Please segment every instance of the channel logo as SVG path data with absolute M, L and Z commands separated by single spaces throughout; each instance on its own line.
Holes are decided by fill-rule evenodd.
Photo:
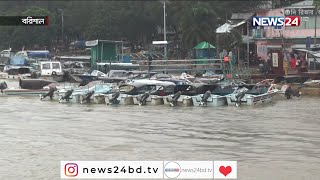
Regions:
M 277 16 L 273 17 L 252 17 L 252 25 L 253 27 L 260 26 L 264 26 L 266 27 L 271 26 L 275 27 L 290 26 L 300 26 L 301 22 L 301 20 L 300 16 Z
M 237 161 L 214 161 L 214 179 L 237 179 Z
M 165 165 L 164 169 L 164 173 L 166 176 L 167 177 L 171 179 L 177 178 L 181 173 L 181 169 L 180 165 L 176 162 L 169 162 Z
M 78 165 L 75 163 L 68 163 L 66 164 L 65 165 L 64 170 L 65 176 L 70 177 L 76 177 L 78 174 Z

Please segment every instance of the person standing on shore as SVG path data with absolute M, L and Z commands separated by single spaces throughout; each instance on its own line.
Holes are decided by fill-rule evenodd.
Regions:
M 283 67 L 285 74 L 286 77 L 288 75 L 289 65 L 289 61 L 288 60 L 284 60 L 283 63 Z
M 296 62 L 297 72 L 299 75 L 301 72 L 301 60 L 299 55 L 298 58 Z
M 291 56 L 290 65 L 292 70 L 296 70 L 296 64 L 297 60 L 294 54 L 291 54 Z
M 230 65 L 229 67 L 229 56 L 224 56 L 224 67 L 225 69 L 229 69 Z

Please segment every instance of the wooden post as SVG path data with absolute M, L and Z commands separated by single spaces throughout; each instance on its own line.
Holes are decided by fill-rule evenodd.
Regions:
M 238 46 L 237 48 L 237 57 L 238 55 L 237 59 L 238 67 L 239 69 L 239 65 L 240 63 L 239 64 L 240 56 L 240 51 Z
M 104 55 L 103 50 L 104 43 L 102 41 L 101 52 L 101 64 L 103 60 L 103 53 Z
M 318 12 L 317 11 L 318 7 L 317 9 L 318 5 L 316 3 L 315 5 L 315 23 L 314 36 L 314 47 L 316 47 L 316 37 L 317 23 L 317 14 Z

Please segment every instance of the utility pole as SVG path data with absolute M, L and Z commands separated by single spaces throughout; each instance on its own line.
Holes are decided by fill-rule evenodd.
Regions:
M 316 37 L 317 23 L 317 14 L 318 12 L 317 11 L 318 7 L 317 9 L 318 6 L 316 2 L 315 7 L 315 23 L 314 36 L 314 47 L 316 47 Z
M 121 46 L 121 59 L 122 61 L 121 62 L 123 63 L 123 48 L 124 50 L 123 43 L 123 37 L 121 40 L 122 45 Z
M 58 11 L 61 12 L 61 29 L 62 27 L 61 32 L 61 36 L 62 40 L 61 38 L 62 42 L 64 42 L 64 10 L 59 8 Z
M 164 20 L 164 41 L 166 41 L 166 0 L 164 0 L 163 6 L 164 12 L 163 10 L 164 15 L 163 13 L 164 18 L 163 16 Z M 166 61 L 168 59 L 167 56 L 167 44 L 165 44 L 164 50 L 164 54 Z M 166 65 L 168 63 L 167 61 Z
M 164 10 L 163 13 L 164 11 L 163 17 L 164 15 L 164 30 L 163 28 L 164 32 L 164 41 L 166 41 L 166 1 L 164 1 L 164 7 L 163 5 Z M 165 45 L 164 52 L 165 57 L 167 57 L 167 45 L 166 47 Z
M 248 69 L 249 67 L 249 58 L 250 54 L 249 45 L 249 20 L 247 20 L 247 57 Z
M 62 42 L 64 42 L 64 12 L 62 8 Z

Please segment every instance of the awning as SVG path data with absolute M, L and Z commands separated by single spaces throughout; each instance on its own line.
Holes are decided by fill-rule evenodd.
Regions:
M 320 57 L 320 52 L 316 51 L 309 50 L 305 49 L 294 49 L 295 51 L 299 51 L 307 53 L 312 55 L 316 57 Z
M 199 43 L 196 47 L 195 45 L 194 49 L 214 49 L 215 47 L 209 43 L 207 42 L 203 42 Z
M 232 13 L 231 19 L 234 20 L 246 20 L 250 18 L 255 14 L 251 12 L 248 13 Z
M 230 26 L 232 25 L 230 23 L 226 23 L 216 29 L 216 33 L 221 33 L 219 34 L 224 33 L 229 33 L 232 28 Z
M 244 20 L 236 24 L 232 25 L 230 25 L 230 27 L 231 29 L 239 26 L 245 23 L 247 21 Z

